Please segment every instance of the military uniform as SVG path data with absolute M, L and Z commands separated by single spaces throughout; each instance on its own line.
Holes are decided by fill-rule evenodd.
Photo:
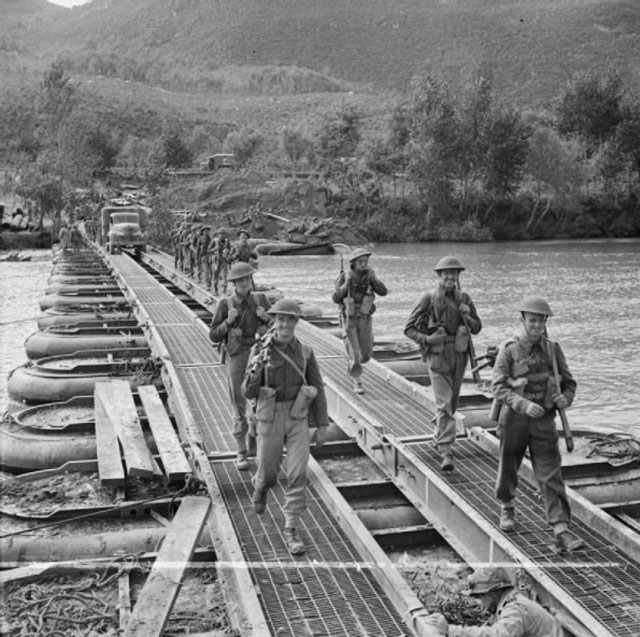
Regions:
M 359 272 L 351 266 L 349 280 L 341 272 L 331 299 L 340 306 L 340 317 L 345 336 L 345 344 L 348 360 L 348 374 L 355 379 L 356 391 L 362 392 L 359 380 L 363 372 L 362 365 L 367 363 L 372 357 L 374 342 L 372 326 L 372 316 L 376 308 L 374 301 L 375 295 L 386 296 L 388 291 L 385 285 L 370 268 Z M 372 253 L 359 249 L 353 252 L 349 259 L 352 264 L 357 259 L 364 256 L 368 256 Z
M 239 261 L 251 264 L 255 267 L 258 259 L 258 253 L 247 243 L 238 243 L 232 247 L 229 256 L 230 265 Z
M 201 230 L 201 232 L 197 246 L 197 260 L 199 265 L 198 276 L 198 282 L 202 282 L 202 278 L 204 277 L 204 282 L 207 288 L 211 287 L 212 270 L 211 267 L 211 256 L 209 252 L 209 248 L 211 243 L 211 238 L 209 232 L 210 228 L 206 227 Z
M 209 334 L 212 343 L 221 343 L 226 350 L 225 361 L 227 370 L 229 394 L 234 414 L 233 436 L 236 440 L 239 458 L 246 457 L 248 451 L 247 444 L 247 436 L 249 429 L 246 411 L 246 400 L 242 391 L 242 384 L 251 349 L 256 339 L 256 333 L 265 332 L 269 321 L 263 321 L 257 315 L 257 308 L 259 304 L 267 311 L 271 305 L 264 294 L 249 293 L 244 299 L 235 292 L 231 296 L 225 297 L 218 302 L 212 321 Z M 239 315 L 231 326 L 227 322 L 230 306 L 238 310 Z M 229 335 L 231 330 L 241 330 L 235 332 L 233 342 L 230 342 Z
M 228 258 L 231 246 L 228 238 L 219 233 L 211 244 L 210 251 L 212 256 L 213 276 L 213 286 L 214 294 L 226 294 L 229 263 Z
M 517 592 L 512 589 L 507 589 L 498 603 L 495 623 L 489 626 L 469 627 L 465 626 L 449 625 L 448 632 L 449 637 L 563 637 L 564 633 L 562 627 L 555 617 L 536 602 Z
M 255 345 L 242 388 L 247 399 L 257 399 L 262 386 L 275 389 L 275 409 L 271 419 L 262 421 L 259 408 L 257 415 L 257 448 L 258 468 L 253 480 L 254 488 L 254 505 L 256 501 L 255 493 L 266 498 L 266 492 L 276 484 L 285 446 L 286 451 L 285 529 L 295 529 L 306 506 L 307 465 L 309 458 L 309 426 L 324 427 L 328 425 L 327 405 L 323 381 L 318 363 L 313 350 L 294 337 L 289 343 L 271 346 L 270 361 L 265 365 L 251 365 L 259 353 L 259 344 Z M 291 409 L 303 383 L 314 387 L 318 391 L 309 408 L 309 414 L 302 417 L 293 417 Z M 278 308 L 277 303 L 269 313 L 274 313 Z
M 404 334 L 419 344 L 423 359 L 427 361 L 431 383 L 436 402 L 436 426 L 435 441 L 442 455 L 451 454 L 451 449 L 456 437 L 456 421 L 454 415 L 457 409 L 459 395 L 468 360 L 468 350 L 458 351 L 455 343 L 459 328 L 465 325 L 459 311 L 459 307 L 462 303 L 469 307 L 468 324 L 471 334 L 478 334 L 483 326 L 469 295 L 456 289 L 452 292 L 446 292 L 439 285 L 435 290 L 425 293 L 412 312 L 405 326 Z M 443 345 L 431 346 L 426 343 L 426 336 L 439 327 L 443 327 L 446 333 Z
M 561 472 L 561 459 L 555 422 L 556 408 L 552 398 L 553 391 L 553 370 L 551 352 L 555 348 L 562 391 L 571 405 L 577 388 L 560 347 L 544 337 L 538 342 L 532 342 L 524 332 L 520 337 L 502 343 L 494 366 L 492 387 L 496 400 L 503 405 L 500 414 L 498 431 L 500 436 L 500 461 L 496 486 L 496 497 L 505 506 L 510 506 L 515 498 L 518 481 L 518 472 L 525 453 L 529 449 L 532 465 L 544 499 L 548 524 L 569 523 L 570 509 Z M 545 413 L 541 418 L 531 418 L 524 413 L 528 400 L 544 407 Z M 513 379 L 524 378 L 527 382 L 523 389 L 519 391 L 513 388 Z

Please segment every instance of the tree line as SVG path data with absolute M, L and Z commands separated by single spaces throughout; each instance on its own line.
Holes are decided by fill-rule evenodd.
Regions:
M 293 175 L 304 171 L 333 214 L 357 223 L 372 240 L 461 240 L 522 239 L 558 237 L 639 236 L 638 187 L 640 180 L 640 102 L 625 86 L 619 73 L 583 74 L 572 78 L 547 112 L 524 112 L 497 101 L 489 78 L 481 77 L 456 92 L 448 81 L 430 75 L 416 80 L 409 91 L 399 97 L 386 122 L 375 134 L 363 134 L 363 115 L 350 105 L 326 116 L 314 131 L 294 124 L 281 128 L 277 145 L 263 132 L 248 127 L 187 125 L 176 119 L 155 122 L 161 133 L 149 139 L 127 133 L 81 106 L 81 87 L 70 80 L 61 61 L 48 69 L 28 105 L 11 114 L 15 132 L 11 150 L 15 192 L 30 202 L 42 217 L 96 201 L 95 182 L 118 166 L 147 183 L 158 194 L 167 183 L 167 170 L 190 166 L 204 153 L 233 152 L 238 170 L 288 163 Z

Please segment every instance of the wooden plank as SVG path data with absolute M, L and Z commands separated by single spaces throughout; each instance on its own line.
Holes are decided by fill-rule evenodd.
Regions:
M 123 450 L 127 469 L 127 474 L 132 476 L 151 477 L 160 473 L 158 468 L 147 446 L 135 405 L 131 388 L 128 382 L 123 380 L 110 380 L 106 387 L 100 388 L 104 398 L 103 405 L 112 423 Z
M 209 497 L 195 496 L 186 496 L 183 501 L 168 531 L 157 558 L 138 599 L 124 633 L 125 637 L 161 637 L 180 589 L 185 570 L 192 556 L 210 509 L 211 503 Z
M 138 386 L 138 392 L 143 406 L 166 474 L 170 481 L 183 480 L 186 475 L 191 472 L 191 467 L 183 450 L 157 389 L 154 385 Z
M 118 578 L 118 599 L 119 621 L 120 629 L 124 629 L 130 619 L 131 613 L 130 583 L 129 572 L 125 570 Z
M 125 484 L 125 473 L 121 458 L 120 447 L 113 423 L 109 416 L 105 406 L 111 399 L 108 382 L 97 382 L 94 391 L 95 430 L 99 479 L 104 486 L 120 486 Z

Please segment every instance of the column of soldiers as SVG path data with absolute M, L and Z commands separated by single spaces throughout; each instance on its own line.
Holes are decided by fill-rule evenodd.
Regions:
M 237 245 L 232 244 L 225 229 L 221 227 L 212 235 L 210 226 L 190 221 L 186 219 L 175 226 L 171 234 L 172 245 L 174 253 L 174 267 L 178 270 L 193 277 L 216 295 L 226 295 L 228 290 L 228 278 L 229 268 L 235 263 L 240 261 L 250 263 L 255 269 L 258 256 L 254 249 L 249 246 L 248 241 L 249 235 L 245 230 L 240 231 Z
M 290 432 L 298 431 L 296 418 L 303 418 L 305 432 L 309 429 L 309 414 L 314 415 L 316 427 L 326 427 L 326 404 L 320 372 L 312 352 L 304 349 L 293 335 L 301 311 L 288 299 L 271 307 L 251 291 L 252 264 L 258 256 L 248 244 L 249 234 L 241 229 L 239 244 L 232 246 L 224 230 L 218 230 L 212 239 L 209 227 L 183 222 L 175 231 L 176 266 L 200 279 L 217 293 L 226 293 L 228 265 L 235 263 L 230 276 L 235 290 L 229 303 L 220 303 L 212 322 L 211 337 L 214 342 L 227 341 L 232 335 L 247 361 L 232 371 L 235 401 L 240 404 L 239 395 L 257 402 L 257 429 L 249 430 L 249 444 L 245 441 L 246 425 L 237 425 L 239 446 L 238 468 L 247 471 L 251 440 L 257 434 L 258 481 L 254 480 L 253 502 L 256 513 L 264 512 L 269 491 L 282 458 L 283 447 L 294 445 Z M 555 413 L 571 405 L 576 385 L 559 345 L 546 338 L 546 320 L 553 314 L 547 302 L 539 297 L 525 297 L 519 305 L 522 333 L 502 344 L 495 363 L 492 388 L 500 405 L 501 456 L 495 494 L 501 506 L 500 528 L 509 534 L 517 529 L 515 511 L 517 472 L 528 448 L 546 505 L 547 520 L 553 531 L 557 553 L 579 550 L 584 542 L 569 531 L 570 511 L 561 472 Z M 434 444 L 442 457 L 441 470 L 447 474 L 454 470 L 457 402 L 469 355 L 471 338 L 483 328 L 471 296 L 460 288 L 460 274 L 466 269 L 456 257 L 446 256 L 433 267 L 438 279 L 433 289 L 423 294 L 406 323 L 404 334 L 417 342 L 428 366 L 436 404 Z M 348 370 L 356 395 L 366 392 L 360 378 L 373 344 L 371 325 L 375 295 L 386 295 L 387 289 L 369 265 L 370 251 L 356 250 L 351 254 L 349 271 L 337 280 L 333 300 L 340 306 L 348 356 Z M 298 462 L 287 469 L 287 514 L 285 538 L 292 554 L 304 552 L 304 545 L 295 529 L 305 506 L 303 469 L 308 454 L 290 452 L 290 463 Z M 280 417 L 277 421 L 282 440 L 261 439 Z M 270 338 L 255 336 L 255 328 L 273 323 Z M 311 385 L 316 388 L 304 403 L 301 389 Z M 558 388 L 551 382 L 555 366 L 559 369 Z M 303 448 L 312 440 L 305 434 Z

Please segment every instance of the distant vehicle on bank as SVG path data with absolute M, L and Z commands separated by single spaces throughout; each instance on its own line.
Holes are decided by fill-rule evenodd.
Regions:
M 101 212 L 101 241 L 109 254 L 117 254 L 123 247 L 134 248 L 137 254 L 146 251 L 147 237 L 146 239 L 147 220 L 149 209 L 139 205 L 123 206 L 106 205 Z
M 232 168 L 236 165 L 234 153 L 219 153 L 210 156 L 200 163 L 201 170 L 212 171 L 222 168 Z

